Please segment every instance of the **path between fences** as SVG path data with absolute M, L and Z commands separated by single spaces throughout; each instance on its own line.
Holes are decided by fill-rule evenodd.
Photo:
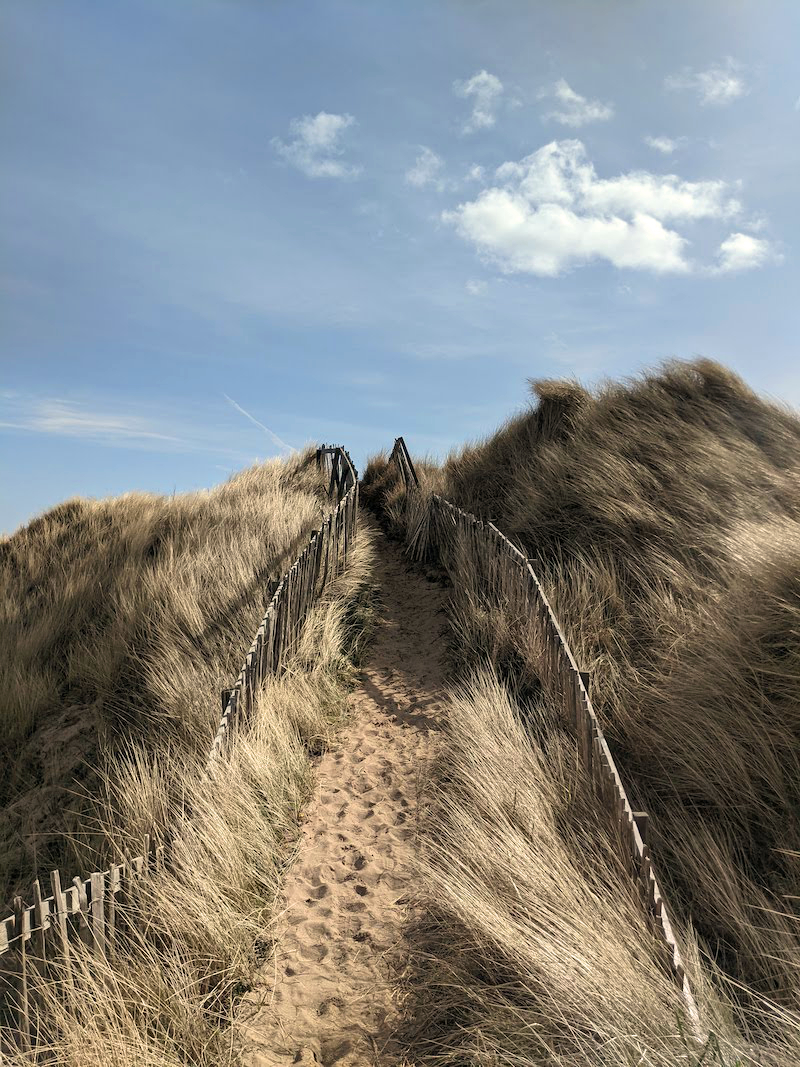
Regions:
M 398 1017 L 395 978 L 407 954 L 403 932 L 409 911 L 406 898 L 413 885 L 414 860 L 419 840 L 419 818 L 444 701 L 443 670 L 446 590 L 424 578 L 386 538 L 379 533 L 376 575 L 381 594 L 380 619 L 360 687 L 349 696 L 351 719 L 338 740 L 318 764 L 315 793 L 304 814 L 297 860 L 288 872 L 275 929 L 275 955 L 262 969 L 240 1012 L 239 1028 L 251 1047 L 247 1061 L 253 1067 L 316 1063 L 346 1067 L 396 1064 L 399 1051 L 394 1033 Z

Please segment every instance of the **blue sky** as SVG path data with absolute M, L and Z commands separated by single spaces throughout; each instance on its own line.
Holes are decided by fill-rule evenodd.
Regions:
M 800 158 L 800 5 L 794 0 L 652 0 L 407 0 L 403 3 L 280 0 L 5 0 L 0 18 L 3 47 L 0 93 L 0 529 L 8 532 L 61 499 L 142 489 L 169 492 L 214 485 L 235 469 L 313 440 L 343 442 L 361 468 L 367 455 L 404 434 L 412 450 L 436 454 L 486 433 L 527 401 L 527 377 L 575 376 L 587 383 L 632 374 L 670 357 L 708 356 L 730 365 L 758 391 L 800 407 L 796 190 Z

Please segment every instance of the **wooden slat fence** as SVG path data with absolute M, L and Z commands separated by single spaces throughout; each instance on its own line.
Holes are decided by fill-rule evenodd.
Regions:
M 40 1023 L 32 987 L 33 973 L 57 968 L 62 980 L 69 977 L 75 942 L 82 942 L 95 956 L 112 959 L 123 941 L 128 918 L 125 904 L 144 896 L 150 876 L 170 865 L 170 845 L 145 836 L 141 855 L 132 858 L 125 852 L 123 861 L 65 886 L 57 869 L 50 874 L 50 894 L 45 896 L 39 879 L 33 883 L 30 904 L 16 897 L 13 914 L 0 921 L 0 1025 L 20 1049 L 31 1049 L 40 1037 Z M 317 451 L 317 467 L 330 472 L 329 495 L 336 505 L 276 587 L 234 686 L 222 692 L 222 717 L 207 760 L 207 774 L 227 755 L 233 736 L 248 723 L 260 685 L 269 674 L 280 674 L 298 643 L 306 617 L 329 583 L 345 569 L 357 534 L 358 488 L 357 473 L 347 452 L 339 446 L 321 446 Z
M 347 452 L 338 446 L 323 446 L 316 451 L 319 468 L 331 470 L 329 495 L 339 501 L 332 513 L 311 537 L 309 543 L 277 585 L 235 684 L 231 689 L 223 691 L 222 715 L 209 757 L 208 768 L 225 753 L 234 732 L 246 725 L 252 713 L 254 697 L 266 675 L 280 673 L 286 660 L 296 648 L 305 619 L 329 582 L 339 574 L 346 564 L 356 534 L 358 499 L 357 474 Z
M 466 563 L 507 610 L 528 628 L 528 635 L 540 655 L 540 678 L 547 691 L 560 703 L 575 734 L 580 761 L 593 786 L 596 798 L 610 811 L 615 821 L 622 857 L 629 873 L 639 884 L 640 898 L 654 932 L 664 946 L 665 963 L 679 986 L 696 1035 L 701 1039 L 699 1016 L 647 842 L 647 813 L 634 811 L 589 696 L 589 675 L 580 669 L 529 559 L 490 522 L 483 522 L 438 495 L 430 494 L 425 508 L 407 538 L 409 553 L 419 560 L 431 549 L 451 576 L 457 574 L 457 562 Z M 419 484 L 408 479 L 406 462 L 407 450 L 402 438 L 397 439 L 392 455 L 408 488 Z
M 399 437 L 395 441 L 390 460 L 394 461 L 399 469 L 405 485 L 406 489 L 419 489 L 420 484 L 410 455 L 406 446 L 403 438 Z

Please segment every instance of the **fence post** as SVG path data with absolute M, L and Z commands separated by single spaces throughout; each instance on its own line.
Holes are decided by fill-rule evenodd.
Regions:
M 34 956 L 44 964 L 47 950 L 46 945 L 47 932 L 50 927 L 49 909 L 46 905 L 42 895 L 40 882 L 38 878 L 33 882 L 34 920 L 35 931 L 32 938 L 32 944 L 36 946 Z
M 67 981 L 72 982 L 70 948 L 68 934 L 66 904 L 60 878 L 60 873 L 57 869 L 51 872 L 51 886 L 61 949 Z
M 88 898 L 85 881 L 76 875 L 71 882 L 77 906 L 75 912 L 77 919 L 80 940 L 90 949 L 93 942 L 90 926 Z
M 91 898 L 92 932 L 94 939 L 94 951 L 97 958 L 106 958 L 105 913 L 105 877 L 103 872 L 94 872 L 90 876 Z
M 30 1012 L 28 982 L 27 939 L 29 920 L 29 914 L 22 898 L 18 895 L 14 900 L 14 909 L 16 918 L 15 931 L 19 946 L 18 950 L 20 963 L 19 984 L 19 1000 L 17 1008 L 21 1046 L 24 1052 L 31 1049 L 30 1032 Z
M 648 816 L 647 812 L 641 811 L 635 811 L 633 814 L 633 819 L 639 832 L 643 845 L 648 845 Z

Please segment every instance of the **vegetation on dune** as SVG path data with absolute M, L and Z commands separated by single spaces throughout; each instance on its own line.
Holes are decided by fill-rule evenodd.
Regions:
M 701 966 L 693 937 L 689 934 L 687 963 L 703 1019 L 713 1035 L 698 1042 L 686 1017 L 682 996 L 659 957 L 659 947 L 646 924 L 637 893 L 619 858 L 612 821 L 598 808 L 583 776 L 576 776 L 573 742 L 558 725 L 560 711 L 541 699 L 521 702 L 490 665 L 468 672 L 451 699 L 444 725 L 444 741 L 428 798 L 419 899 L 425 910 L 410 939 L 415 948 L 405 979 L 409 1022 L 405 1031 L 409 1063 L 434 1067 L 469 1063 L 489 1067 L 534 1065 L 694 1067 L 701 1062 L 727 1067 L 757 1064 L 789 1067 L 800 1059 L 800 1030 L 767 1010 L 762 1017 L 773 1025 L 771 1041 L 750 1042 L 737 1031 L 730 1007 L 712 986 L 713 970 Z
M 360 494 L 398 537 L 425 529 L 426 502 L 432 490 L 497 525 L 531 557 L 580 665 L 591 673 L 591 695 L 635 808 L 647 810 L 653 857 L 684 946 L 686 967 L 708 1039 L 698 1044 L 616 849 L 614 827 L 589 792 L 561 711 L 543 692 L 531 630 L 482 584 L 466 552 L 458 553 L 450 613 L 454 687 L 423 815 L 422 876 L 414 894 L 424 913 L 415 924 L 404 985 L 409 1062 L 421 1065 L 664 1067 L 792 1067 L 800 1056 L 800 418 L 757 396 L 724 367 L 699 359 L 589 392 L 573 382 L 532 382 L 536 403 L 488 438 L 454 453 L 442 464 L 416 460 L 423 491 L 407 496 L 385 453 L 369 462 Z M 249 728 L 209 778 L 204 763 L 219 711 L 219 690 L 233 679 L 265 607 L 269 580 L 282 574 L 327 508 L 324 488 L 310 453 L 253 469 L 210 492 L 166 499 L 136 495 L 100 502 L 69 501 L 0 543 L 4 628 L 0 639 L 5 747 L 0 792 L 6 892 L 55 865 L 77 868 L 151 832 L 171 837 L 174 861 L 132 908 L 130 945 L 107 966 L 74 956 L 72 974 L 31 979 L 53 1043 L 11 1063 L 221 1065 L 241 1062 L 232 1007 L 270 947 L 270 908 L 293 846 L 297 814 L 310 788 L 311 756 L 324 750 L 344 711 L 344 694 L 369 632 L 372 537 L 363 517 L 352 562 L 313 612 L 285 675 L 265 681 Z
M 141 702 L 166 662 L 176 669 L 182 647 L 168 655 L 167 635 L 191 652 L 191 636 L 180 629 L 193 610 L 198 634 L 210 632 L 199 613 L 221 628 L 216 644 L 202 645 L 202 654 L 190 655 L 177 684 L 177 698 L 166 710 L 178 716 L 183 698 L 193 717 L 188 723 L 152 722 L 149 715 L 98 719 L 106 733 L 101 762 L 91 778 L 92 850 L 107 857 L 149 832 L 170 840 L 171 864 L 147 883 L 148 893 L 125 906 L 126 943 L 113 960 L 100 962 L 75 943 L 70 973 L 54 965 L 43 979 L 32 973 L 30 994 L 47 1026 L 47 1039 L 32 1052 L 6 1056 L 12 1064 L 42 1064 L 168 1067 L 189 1063 L 205 1067 L 240 1064 L 242 1047 L 234 1022 L 236 1000 L 248 989 L 254 971 L 271 953 L 270 927 L 273 901 L 293 852 L 298 813 L 310 791 L 314 756 L 324 751 L 346 713 L 346 696 L 369 631 L 372 609 L 372 539 L 364 522 L 346 571 L 334 580 L 307 620 L 298 646 L 281 677 L 268 677 L 257 697 L 249 729 L 235 736 L 229 755 L 207 775 L 206 759 L 219 707 L 218 687 L 234 677 L 263 611 L 266 580 L 289 564 L 328 502 L 309 453 L 293 461 L 250 470 L 210 493 L 184 499 L 183 521 L 162 522 L 184 540 L 158 544 L 163 566 L 141 567 L 139 550 L 129 559 L 118 545 L 114 558 L 123 575 L 108 580 L 130 590 L 138 570 L 162 596 L 140 622 L 140 633 L 158 621 L 161 641 L 138 645 L 136 662 L 150 664 L 151 672 L 140 679 Z M 95 656 L 116 628 L 93 632 Z M 233 633 L 222 626 L 222 603 L 229 604 Z M 175 588 L 175 573 L 185 576 L 185 585 Z M 121 498 L 122 509 L 138 498 Z M 215 516 L 209 508 L 218 495 Z
M 442 466 L 415 461 L 424 487 L 421 498 L 407 500 L 384 456 L 369 463 L 361 499 L 370 499 L 399 534 L 416 525 L 430 490 L 496 524 L 531 557 L 581 666 L 591 672 L 593 699 L 636 808 L 649 811 L 651 843 L 662 883 L 688 944 L 694 984 L 717 1034 L 728 1034 L 743 1062 L 797 1063 L 800 1028 L 800 911 L 796 908 L 800 852 L 800 420 L 791 412 L 759 398 L 725 367 L 702 360 L 687 364 L 673 362 L 637 381 L 607 384 L 591 394 L 573 382 L 532 382 L 538 405 L 508 421 L 494 436 L 451 455 Z M 588 1045 L 570 1046 L 577 1059 L 558 1059 L 550 1040 L 564 1029 L 560 1006 L 552 1004 L 540 1018 L 547 1034 L 531 1029 L 529 962 L 481 946 L 483 918 L 466 917 L 448 902 L 443 919 L 464 929 L 450 976 L 467 1014 L 431 1044 L 430 1062 L 459 1062 L 460 1037 L 473 1026 L 470 1051 L 478 1063 L 585 1062 Z M 492 664 L 525 704 L 538 699 L 535 653 L 509 619 L 460 573 L 453 613 L 453 650 L 466 675 L 481 662 Z M 434 844 L 451 822 L 464 765 L 443 777 L 443 803 L 429 825 Z M 514 879 L 519 904 L 541 909 L 543 887 L 519 871 Z M 561 728 L 551 716 L 526 712 L 538 741 L 550 747 Z M 486 780 L 505 779 L 511 754 L 488 745 Z M 506 889 L 487 870 L 483 890 L 492 909 L 507 908 Z M 452 857 L 438 865 L 427 899 L 442 902 Z M 626 1022 L 654 1063 L 666 1048 Z M 455 855 L 476 855 L 482 846 L 472 826 Z M 576 821 L 556 820 L 567 843 L 575 840 Z M 499 846 L 493 852 L 496 867 L 508 866 L 508 850 Z M 627 995 L 638 1004 L 631 973 L 622 971 Z M 505 1009 L 496 998 L 498 984 L 512 997 Z M 568 907 L 568 920 L 581 929 L 585 918 Z M 541 765 L 559 780 L 560 762 Z M 577 1014 L 567 1016 L 568 1029 L 583 1027 Z M 429 959 L 451 944 L 449 931 Z M 582 978 L 590 1002 L 593 974 Z M 553 932 L 550 951 L 564 949 Z M 591 846 L 598 864 L 603 849 Z
M 100 501 L 74 500 L 63 503 L 0 542 L 1 625 L 0 630 L 0 714 L 3 727 L 0 812 L 0 901 L 17 891 L 27 892 L 36 871 L 46 878 L 54 866 L 80 870 L 86 864 L 98 772 L 130 742 L 152 747 L 169 742 L 177 751 L 190 754 L 208 749 L 218 721 L 220 688 L 232 684 L 268 601 L 268 580 L 279 578 L 320 520 L 327 499 L 310 450 L 286 462 L 276 461 L 250 468 L 210 491 L 167 497 L 135 493 Z

